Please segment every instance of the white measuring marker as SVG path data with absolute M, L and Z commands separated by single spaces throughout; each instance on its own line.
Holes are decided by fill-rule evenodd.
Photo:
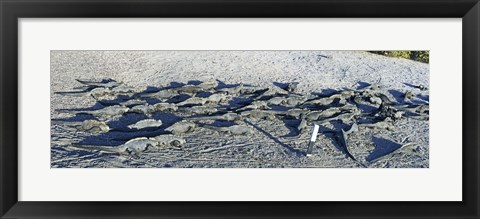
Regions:
M 312 156 L 313 146 L 313 145 L 316 140 L 318 134 L 319 126 L 320 125 L 314 124 L 314 126 L 312 134 L 309 142 L 306 156 Z

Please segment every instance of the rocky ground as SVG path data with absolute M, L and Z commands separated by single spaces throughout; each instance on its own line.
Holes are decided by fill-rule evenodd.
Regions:
M 85 150 L 73 146 L 80 145 L 117 146 L 132 138 L 155 134 L 156 131 L 163 131 L 164 127 L 172 124 L 186 115 L 174 112 L 155 113 L 150 117 L 162 120 L 162 130 L 141 131 L 141 132 L 119 132 L 100 133 L 83 132 L 64 124 L 88 119 L 99 119 L 109 125 L 111 129 L 118 129 L 147 118 L 144 114 L 128 113 L 114 118 L 96 118 L 90 115 L 68 113 L 61 109 L 96 110 L 105 107 L 90 95 L 63 95 L 57 92 L 71 91 L 83 84 L 75 80 L 111 78 L 135 88 L 135 93 L 151 93 L 165 86 L 196 85 L 202 82 L 219 81 L 219 86 L 231 87 L 244 83 L 245 85 L 280 90 L 291 82 L 299 82 L 295 93 L 311 97 L 327 96 L 342 90 L 357 90 L 370 84 L 381 86 L 376 92 L 382 93 L 398 105 L 404 102 L 403 95 L 409 91 L 414 95 L 411 101 L 414 104 L 428 104 L 429 92 L 415 87 L 421 85 L 429 87 L 429 64 L 396 58 L 385 57 L 361 51 L 51 51 L 51 168 L 173 167 L 175 168 L 283 168 L 313 167 L 313 168 L 335 167 L 335 168 L 372 167 L 372 168 L 429 168 L 429 120 L 402 118 L 396 121 L 392 130 L 359 127 L 359 131 L 351 133 L 347 140 L 347 152 L 338 141 L 335 132 L 348 129 L 352 124 L 334 121 L 321 125 L 320 133 L 314 145 L 313 156 L 305 156 L 312 129 L 310 125 L 298 135 L 295 128 L 300 120 L 294 118 L 264 120 L 264 119 L 250 119 L 241 122 L 252 128 L 253 132 L 247 135 L 226 135 L 207 128 L 197 128 L 195 131 L 177 135 L 187 142 L 182 147 L 151 148 L 143 153 L 133 154 L 106 153 L 98 150 Z M 376 105 L 364 106 L 363 110 L 376 109 Z M 213 124 L 222 125 L 222 120 Z M 241 98 L 250 99 L 252 96 L 246 96 Z

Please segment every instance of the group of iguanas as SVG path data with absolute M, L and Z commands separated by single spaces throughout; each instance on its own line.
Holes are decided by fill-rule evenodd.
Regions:
M 355 159 L 348 151 L 347 141 L 348 135 L 361 127 L 392 130 L 396 121 L 405 118 L 424 120 L 429 120 L 429 101 L 413 101 L 418 97 L 412 91 L 406 91 L 400 101 L 393 101 L 381 91 L 380 81 L 361 88 L 348 88 L 326 95 L 297 93 L 298 82 L 289 83 L 283 88 L 272 87 L 268 88 L 242 84 L 220 86 L 217 80 L 178 86 L 166 86 L 153 91 L 138 91 L 134 88 L 111 79 L 100 80 L 76 80 L 83 85 L 74 89 L 75 91 L 56 93 L 63 95 L 88 96 L 93 98 L 105 108 L 94 110 L 56 110 L 59 112 L 73 114 L 89 114 L 97 118 L 76 122 L 65 122 L 60 125 L 73 127 L 80 131 L 95 133 L 105 133 L 114 130 L 121 131 L 160 130 L 165 132 L 157 136 L 147 136 L 134 138 L 118 146 L 72 145 L 76 148 L 91 150 L 99 150 L 107 152 L 138 154 L 146 150 L 150 147 L 180 147 L 186 142 L 182 134 L 195 131 L 200 128 L 214 130 L 223 135 L 252 135 L 256 131 L 245 120 L 276 120 L 293 119 L 298 121 L 297 134 L 305 134 L 308 128 L 314 124 L 323 125 L 327 123 L 336 121 L 352 125 L 349 130 L 337 130 L 338 140 L 350 158 Z M 127 113 L 144 114 L 147 118 L 121 128 L 113 129 L 109 127 L 108 122 Z M 166 127 L 161 120 L 152 119 L 152 115 L 164 112 L 172 113 L 181 118 L 181 120 Z M 222 127 L 207 123 L 216 120 L 234 122 L 234 125 Z M 366 111 L 363 106 L 368 106 L 375 110 Z M 426 86 L 420 85 L 416 89 L 425 90 Z

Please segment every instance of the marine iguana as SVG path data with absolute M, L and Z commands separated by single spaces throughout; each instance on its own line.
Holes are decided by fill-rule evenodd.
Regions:
M 310 100 L 305 101 L 302 105 L 314 105 L 327 106 L 331 104 L 335 101 L 336 98 L 324 97 L 323 98 Z
M 196 117 L 186 118 L 186 120 L 216 120 L 233 121 L 237 121 L 242 119 L 242 116 L 241 116 L 236 113 L 229 112 L 229 113 L 224 114 L 222 115 L 214 116 Z
M 288 100 L 284 97 L 274 97 L 272 98 L 267 100 L 267 104 L 270 105 L 282 105 L 286 103 L 287 101 Z
M 157 92 L 151 93 L 142 94 L 138 95 L 138 97 L 143 98 L 156 98 L 161 100 L 162 101 L 166 101 L 171 98 L 178 95 L 179 94 L 169 89 L 165 89 Z
M 223 93 L 217 93 L 213 94 L 207 97 L 207 103 L 212 103 L 217 104 L 223 101 L 227 100 L 231 98 L 230 96 L 226 95 Z
M 137 130 L 149 128 L 157 128 L 161 126 L 163 124 L 161 120 L 149 119 L 143 119 L 145 120 L 141 120 L 133 124 L 126 126 L 130 129 L 134 129 Z
M 408 105 L 404 106 L 394 106 L 395 109 L 404 111 L 412 113 L 421 113 L 419 114 L 428 113 L 429 111 L 429 105 Z
M 408 102 L 416 96 L 410 91 L 407 91 L 403 96 L 403 102 Z
M 244 85 L 243 83 L 240 83 L 238 86 L 227 88 L 218 89 L 217 91 L 221 93 L 225 93 L 231 95 L 235 95 L 239 94 Z
M 362 92 L 357 95 L 355 95 L 353 99 L 355 103 L 367 105 L 371 104 L 378 105 L 384 104 L 385 105 L 393 105 L 394 103 L 389 97 L 382 93 L 376 92 L 372 92 L 368 90 Z
M 264 110 L 266 109 L 270 109 L 270 107 L 268 107 L 268 103 L 265 101 L 255 101 L 250 104 L 246 106 L 236 109 L 235 111 L 251 110 L 260 109 Z
M 291 117 L 297 118 L 301 117 L 302 114 L 307 114 L 312 111 L 305 109 L 294 108 L 286 111 L 276 111 L 276 115 L 283 115 Z
M 258 119 L 273 120 L 277 119 L 276 114 L 278 114 L 274 111 L 264 110 L 253 110 L 249 111 L 245 111 L 239 114 L 244 118 L 246 117 L 254 119 Z
M 179 94 L 187 94 L 193 96 L 194 96 L 198 93 L 209 91 L 202 86 L 192 85 L 188 85 L 186 86 L 175 88 L 170 89 L 171 91 L 176 93 Z
M 153 105 L 156 111 L 161 112 L 166 111 L 170 111 L 174 112 L 178 110 L 178 108 L 175 104 L 171 103 L 158 103 Z
M 255 100 L 268 100 L 272 98 L 277 97 L 281 95 L 287 95 L 288 93 L 288 92 L 282 89 L 278 89 L 266 88 L 262 90 L 260 90 L 256 93 L 262 92 L 262 91 L 264 92 L 260 94 L 253 99 Z
M 99 121 L 95 120 L 84 120 L 86 121 L 78 122 L 53 122 L 51 123 L 65 125 L 69 127 L 72 127 L 80 131 L 88 132 L 93 133 L 105 133 L 110 131 L 110 129 L 108 125 L 104 122 Z
M 143 152 L 149 148 L 147 147 L 159 145 L 157 144 L 159 143 L 155 141 L 146 137 L 138 137 L 140 138 L 135 138 L 128 141 L 121 145 L 117 146 L 107 146 L 85 145 L 73 145 L 70 147 L 81 149 L 91 150 L 95 150 L 110 153 L 128 154 L 133 155 L 137 155 Z
M 341 112 L 342 110 L 339 108 L 329 108 L 325 110 L 316 111 L 312 111 L 307 113 L 305 119 L 309 121 L 312 121 L 325 119 L 335 115 Z
M 315 121 L 314 122 L 318 124 L 323 124 L 332 121 L 340 120 L 341 121 L 344 123 L 348 123 L 355 120 L 354 119 L 362 112 L 359 110 L 354 110 L 351 112 L 342 113 L 333 117 L 326 118 Z
M 197 125 L 195 123 L 187 121 L 183 121 L 183 120 L 173 124 L 164 130 L 176 135 L 186 133 L 194 131 Z
M 348 137 L 348 135 L 356 131 L 358 131 L 358 127 L 356 123 L 353 123 L 353 124 L 349 130 L 347 131 L 346 131 L 343 129 L 340 130 L 335 136 L 335 137 L 341 146 L 344 150 L 345 154 L 356 163 L 362 166 L 362 167 L 366 167 L 365 165 L 361 163 L 350 153 L 347 141 Z
M 117 95 L 110 92 L 106 93 L 98 94 L 91 94 L 91 97 L 97 101 L 98 102 L 111 102 L 116 100 L 121 95 Z
M 77 79 L 77 81 L 85 85 L 80 87 L 76 87 L 73 89 L 82 89 L 85 91 L 89 91 L 96 89 L 98 90 L 99 88 L 107 93 L 116 94 L 127 94 L 135 92 L 135 90 L 133 87 L 125 85 L 123 82 L 117 82 L 113 80 L 110 79 L 106 81 L 105 80 L 101 81 L 89 81 Z
M 370 123 L 358 124 L 359 127 L 363 127 L 376 128 L 390 130 L 390 131 L 394 129 L 393 122 L 393 121 L 390 117 L 386 117 L 383 121 L 376 122 L 374 123 Z
M 429 119 L 429 115 L 421 115 L 415 114 L 417 115 L 405 115 L 405 117 L 413 119 L 418 120 L 428 121 Z
M 217 131 L 218 132 L 225 134 L 234 135 L 250 135 L 254 133 L 254 131 L 249 126 L 245 125 L 236 125 L 225 127 L 220 127 L 208 125 L 201 125 L 202 128 L 205 128 Z
M 291 82 L 293 83 L 289 83 L 287 86 L 286 90 L 289 92 L 295 92 L 299 84 L 299 82 Z
M 82 110 L 78 111 L 72 110 L 56 110 L 59 112 L 73 114 L 89 114 L 98 117 L 113 117 L 115 116 L 122 115 L 127 112 L 128 112 L 130 108 L 123 106 L 113 105 L 115 106 L 109 106 L 101 109 L 93 110 Z
M 113 88 L 121 85 L 124 82 L 118 82 L 112 79 L 103 79 L 99 80 L 91 79 L 77 79 L 75 80 L 81 83 L 81 84 L 86 85 L 92 87 L 98 87 L 109 88 Z
M 153 113 L 157 112 L 157 110 L 155 106 L 153 105 L 143 104 L 145 105 L 138 105 L 131 107 L 129 111 L 127 112 L 134 113 L 143 114 L 147 116 L 147 117 L 151 117 Z
M 374 93 L 373 95 L 380 98 L 382 101 L 381 105 L 382 104 L 387 105 L 394 105 L 395 102 L 390 99 L 389 97 L 384 94 L 380 93 Z
M 372 102 L 373 101 L 369 98 L 371 97 L 366 97 L 361 95 L 357 95 L 353 97 L 353 102 L 357 105 L 370 105 Z M 381 102 L 381 99 L 380 100 Z
M 297 127 L 297 132 L 299 136 L 305 128 L 306 128 L 308 124 L 308 119 L 307 121 L 306 116 L 305 114 L 301 114 L 300 117 L 300 122 L 298 126 Z
M 98 88 L 87 89 L 80 91 L 75 91 L 59 92 L 55 92 L 53 93 L 58 94 L 66 96 L 88 96 L 97 97 L 106 95 L 111 93 L 110 89 L 102 87 L 96 87 Z
M 174 136 L 175 135 L 169 134 L 164 134 L 149 138 L 157 143 L 156 147 L 169 147 L 169 146 L 178 148 L 185 144 L 186 144 L 186 140 L 182 138 Z
M 185 139 L 177 137 L 173 135 L 169 134 L 164 134 L 149 138 L 145 137 L 134 138 L 119 146 L 107 146 L 85 145 L 73 145 L 70 147 L 81 149 L 106 152 L 111 153 L 128 154 L 136 156 L 141 153 L 145 151 L 150 147 L 162 148 L 163 147 L 174 147 L 178 148 L 186 143 Z
M 369 102 L 375 105 L 381 105 L 383 101 L 382 100 L 380 97 L 374 96 L 370 96 L 367 98 Z
M 195 106 L 191 107 L 187 107 L 182 109 L 183 112 L 192 115 L 202 114 L 206 114 L 210 115 L 218 112 L 218 109 L 213 107 L 205 106 Z
M 145 100 L 135 99 L 131 99 L 123 102 L 119 102 L 118 105 L 129 107 L 132 107 L 138 105 L 143 105 L 148 104 Z
M 198 85 L 196 86 L 203 88 L 205 90 L 210 90 L 215 89 L 218 85 L 218 81 L 216 80 L 209 80 L 211 81 L 206 81 L 201 83 Z
M 307 97 L 299 95 L 291 95 L 285 98 L 285 101 L 282 105 L 284 106 L 293 107 L 303 104 L 307 99 Z
M 147 104 L 147 102 L 143 100 L 134 99 L 133 100 L 131 96 L 127 95 L 109 95 L 111 94 L 97 97 L 93 97 L 97 102 L 104 106 L 108 106 L 119 105 L 127 107 L 131 107 L 136 105 Z
M 342 111 L 355 111 L 360 109 L 356 106 L 356 105 L 348 103 L 344 105 L 339 107 L 334 107 L 340 109 Z
M 339 93 L 333 94 L 328 97 L 329 98 L 334 99 L 336 98 L 341 99 L 348 99 L 354 96 L 355 95 L 355 91 L 349 90 L 344 90 Z
M 386 118 L 390 118 L 394 120 L 396 120 L 401 119 L 404 114 L 405 111 L 399 111 L 395 106 L 391 105 L 385 105 L 382 103 L 379 108 L 377 113 L 374 115 L 377 117 Z
M 209 99 L 208 98 L 196 97 L 192 97 L 188 99 L 177 104 L 177 106 L 196 105 L 203 105 L 207 103 Z
M 122 84 L 116 87 L 110 88 L 110 92 L 117 94 L 130 94 L 135 92 L 135 88 L 133 87 Z
M 260 92 L 264 90 L 264 88 L 253 86 L 242 86 L 238 92 L 238 94 L 254 94 Z

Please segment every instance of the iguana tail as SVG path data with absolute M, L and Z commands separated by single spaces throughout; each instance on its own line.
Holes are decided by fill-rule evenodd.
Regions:
M 59 113 L 77 114 L 89 114 L 88 111 L 81 111 L 83 110 L 78 111 L 69 109 L 56 109 L 55 111 Z
M 127 152 L 126 148 L 122 146 L 108 146 L 90 145 L 71 145 L 71 147 L 83 150 L 98 151 L 100 151 L 110 153 L 123 153 Z
M 88 91 L 78 91 L 80 92 L 74 91 L 76 92 L 54 92 L 54 94 L 56 94 L 68 96 L 83 96 L 88 95 Z
M 214 120 L 221 119 L 224 117 L 218 116 L 205 116 L 201 117 L 195 117 L 186 118 L 184 119 L 194 121 L 203 120 Z
M 82 123 L 83 122 L 78 122 L 62 121 L 52 120 L 51 123 L 51 125 L 58 125 L 73 126 L 81 125 Z

